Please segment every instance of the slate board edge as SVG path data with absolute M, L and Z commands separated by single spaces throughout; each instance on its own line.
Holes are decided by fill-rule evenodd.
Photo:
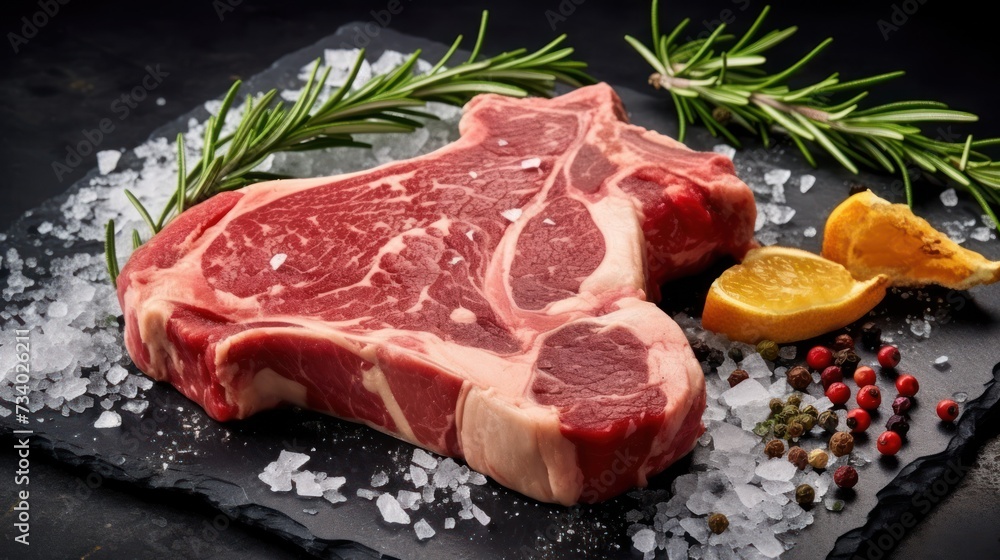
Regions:
M 360 560 L 389 557 L 355 541 L 326 540 L 315 537 L 304 526 L 276 510 L 256 504 L 228 504 L 220 492 L 202 487 L 202 483 L 212 482 L 235 486 L 211 477 L 200 477 L 199 483 L 189 483 L 186 488 L 165 484 L 171 477 L 147 472 L 127 472 L 109 462 L 110 458 L 88 454 L 70 444 L 50 440 L 36 435 L 34 441 L 55 460 L 76 467 L 100 466 L 102 476 L 148 489 L 180 493 L 197 497 L 237 521 L 266 530 L 321 558 Z M 860 546 L 879 534 L 883 526 L 896 520 L 920 489 L 932 483 L 944 473 L 953 457 L 970 453 L 979 447 L 974 435 L 999 413 L 994 408 L 1000 400 L 1000 363 L 993 370 L 994 378 L 980 397 L 963 405 L 964 413 L 946 450 L 937 454 L 916 459 L 906 465 L 890 483 L 877 494 L 877 503 L 864 526 L 853 529 L 840 536 L 828 557 L 835 560 L 852 558 Z M 326 48 L 351 47 L 343 39 L 364 22 L 350 22 L 338 28 L 336 32 L 307 47 L 279 58 L 265 69 L 245 80 L 242 92 L 255 92 L 276 73 L 287 72 L 286 65 L 296 68 L 306 65 Z M 434 59 L 445 51 L 445 45 L 434 43 L 429 49 L 426 39 L 403 34 L 390 29 L 382 29 L 376 41 L 378 45 L 368 53 L 369 59 L 381 53 L 386 43 L 401 51 L 414 50 L 418 42 L 426 58 Z M 203 120 L 208 114 L 204 106 L 199 106 L 152 131 L 147 140 L 163 137 L 169 138 L 185 128 L 188 120 L 193 117 Z M 57 210 L 70 194 L 87 185 L 98 172 L 94 168 L 61 194 L 44 202 L 33 210 Z M 8 236 L 28 230 L 21 225 L 30 217 L 22 214 L 7 230 Z M 0 435 L 6 438 L 12 435 L 3 428 Z M 133 153 L 125 151 L 122 164 Z M 459 50 L 455 59 L 461 59 L 463 52 Z

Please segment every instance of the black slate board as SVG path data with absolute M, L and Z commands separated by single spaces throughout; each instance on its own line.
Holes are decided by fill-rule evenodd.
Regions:
M 473 494 L 477 503 L 494 518 L 488 528 L 464 521 L 453 531 L 440 530 L 432 540 L 418 544 L 411 527 L 389 526 L 379 521 L 374 504 L 351 495 L 380 467 L 392 472 L 408 462 L 412 447 L 369 429 L 301 410 L 272 411 L 242 422 L 219 425 L 170 387 L 160 384 L 145 393 L 152 405 L 141 419 L 125 413 L 119 429 L 97 430 L 92 427 L 100 409 L 65 418 L 49 410 L 35 413 L 46 421 L 34 427 L 33 446 L 65 462 L 90 468 L 107 478 L 198 495 L 230 517 L 269 531 L 320 557 L 366 558 L 382 553 L 403 558 L 582 557 L 639 557 L 626 534 L 625 511 L 664 499 L 673 478 L 687 470 L 684 460 L 653 480 L 649 490 L 600 505 L 569 509 L 533 502 L 492 483 Z M 912 415 L 915 436 L 897 460 L 877 460 L 863 471 L 863 478 L 843 512 L 833 513 L 817 507 L 815 523 L 804 531 L 787 558 L 846 557 L 895 518 L 912 497 L 940 478 L 947 463 L 969 445 L 977 426 L 1000 399 L 1000 384 L 995 383 L 1000 357 L 1000 292 L 984 287 L 970 293 L 924 289 L 930 300 L 893 293 L 875 312 L 887 332 L 902 329 L 903 334 L 893 334 L 904 349 L 906 362 L 921 377 L 923 397 Z M 808 170 L 789 149 L 766 149 L 750 144 L 738 160 L 741 165 L 775 165 L 792 170 L 793 178 L 806 171 L 817 176 L 817 186 L 805 196 L 789 187 L 789 203 L 799 214 L 784 229 L 778 242 L 817 251 L 821 237 L 803 238 L 800 231 L 806 226 L 820 227 L 830 209 L 847 195 L 849 180 L 861 180 L 884 196 L 898 200 L 901 194 L 890 178 L 865 175 L 856 179 L 828 164 L 818 171 Z M 256 476 L 283 449 L 303 451 L 313 456 L 306 468 L 347 477 L 348 502 L 338 505 L 270 492 Z M 352 47 L 356 28 L 351 23 L 314 46 L 288 56 L 246 83 L 247 92 L 295 85 L 298 69 L 327 49 Z M 634 122 L 670 135 L 676 130 L 670 105 L 663 99 L 618 87 Z M 0 249 L 16 247 L 22 256 L 43 255 L 30 243 L 32 228 L 47 218 L 58 219 L 63 194 L 13 225 Z M 665 288 L 664 310 L 697 312 L 715 270 Z M 375 58 L 386 48 L 408 53 L 420 47 L 428 59 L 440 55 L 445 47 L 384 29 L 366 47 Z M 970 395 L 962 420 L 954 427 L 938 424 L 932 408 L 937 399 L 961 390 Z M 919 202 L 920 212 L 933 222 L 978 215 L 968 201 L 947 210 L 934 199 Z M 927 311 L 938 318 L 929 340 L 915 342 L 902 318 Z M 191 116 L 204 119 L 206 112 L 200 108 L 155 132 L 153 136 L 173 136 Z M 455 512 L 432 506 L 418 513 L 439 529 L 442 518 Z M 688 141 L 693 148 L 708 149 L 717 142 L 698 129 Z M 1000 256 L 996 244 L 970 242 L 966 245 L 993 258 Z M 930 362 L 943 353 L 951 357 L 948 371 L 932 369 Z M 0 420 L 0 434 L 8 438 L 18 426 L 11 417 Z M 305 507 L 320 510 L 315 516 L 301 512 Z M 87 184 L 90 175 L 68 191 Z M 198 429 L 179 429 L 185 423 Z

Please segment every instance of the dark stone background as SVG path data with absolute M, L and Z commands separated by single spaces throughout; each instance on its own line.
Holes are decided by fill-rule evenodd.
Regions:
M 67 146 L 78 144 L 105 117 L 113 118 L 114 130 L 104 135 L 97 149 L 128 147 L 141 143 L 154 128 L 225 92 L 232 80 L 257 74 L 281 56 L 317 41 L 348 21 L 374 21 L 390 0 L 358 1 L 177 0 L 170 2 L 61 0 L 58 13 L 15 50 L 10 33 L 22 34 L 23 20 L 41 10 L 39 1 L 4 1 L 0 9 L 0 153 L 4 182 L 0 192 L 0 230 L 20 214 L 66 188 L 97 163 L 93 155 L 59 178 L 51 165 L 65 159 Z M 905 78 L 881 87 L 874 101 L 920 98 L 934 99 L 980 114 L 981 122 L 972 127 L 953 127 L 959 135 L 1000 136 L 1000 112 L 995 108 L 996 88 L 995 69 L 1000 60 L 994 21 L 982 3 L 965 0 L 896 0 L 801 2 L 774 0 L 771 22 L 776 25 L 799 25 L 800 33 L 783 47 L 775 64 L 789 63 L 827 35 L 837 40 L 802 76 L 817 80 L 838 69 L 848 79 L 900 68 L 909 72 Z M 403 9 L 386 23 L 397 31 L 449 43 L 458 32 L 474 35 L 481 9 L 489 8 L 493 18 L 484 52 L 539 46 L 558 33 L 567 32 L 580 58 L 591 63 L 593 75 L 607 82 L 641 88 L 649 69 L 620 39 L 627 32 L 645 39 L 648 34 L 648 3 L 641 1 L 570 0 L 449 2 L 399 0 Z M 143 492 L 109 481 L 88 485 L 88 474 L 35 456 L 32 460 L 32 481 L 47 490 L 33 495 L 33 534 L 46 538 L 28 551 L 0 542 L 0 557 L 53 558 L 59 542 L 94 543 L 88 558 L 104 558 L 100 547 L 109 543 L 144 559 L 152 539 L 170 540 L 203 532 L 216 513 L 192 498 L 160 492 Z M 1000 518 L 1000 418 L 993 419 L 971 474 L 910 533 L 890 556 L 897 558 L 949 558 L 959 551 L 964 558 L 1000 558 L 996 520 Z M 258 531 L 233 525 L 196 551 L 178 551 L 179 557 L 226 559 L 301 558 L 300 552 Z M 725 18 L 742 30 L 766 3 L 762 0 L 665 1 L 664 14 L 670 25 L 684 15 L 692 18 L 689 34 L 698 35 Z M 149 64 L 168 74 L 154 92 L 122 119 L 111 103 L 140 83 Z M 1 508 L 8 511 L 8 476 L 15 470 L 15 455 L 8 448 L 0 451 Z M 132 529 L 142 518 L 163 531 L 137 533 Z M 878 20 L 891 21 L 895 12 L 898 29 L 881 32 Z M 547 18 L 563 9 L 564 19 Z

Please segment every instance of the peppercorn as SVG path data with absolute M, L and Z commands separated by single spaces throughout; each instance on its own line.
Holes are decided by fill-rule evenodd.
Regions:
M 895 384 L 898 394 L 905 397 L 914 397 L 919 390 L 919 382 L 913 375 L 905 374 L 900 376 L 895 380 Z
M 808 465 L 808 455 L 806 451 L 800 447 L 794 446 L 789 448 L 787 459 L 800 470 L 802 470 Z
M 887 420 L 886 427 L 887 430 L 898 433 L 901 436 L 905 436 L 909 429 L 909 424 L 906 418 L 899 414 L 894 414 Z
M 884 455 L 895 455 L 902 448 L 902 438 L 897 432 L 889 431 L 885 431 L 876 439 L 876 447 L 879 452 Z
M 804 425 L 800 422 L 799 422 L 798 418 L 794 418 L 787 424 L 786 433 L 786 438 L 797 438 L 801 436 L 805 431 Z
M 711 348 L 707 354 L 706 361 L 710 366 L 714 367 L 718 367 L 722 365 L 725 361 L 725 357 L 722 351 L 715 348 Z
M 843 405 L 850 399 L 850 388 L 845 384 L 841 382 L 836 382 L 831 384 L 826 388 L 825 393 L 826 397 L 835 405 Z
M 881 393 L 879 388 L 874 385 L 862 387 L 857 394 L 856 401 L 861 408 L 871 411 L 877 409 L 881 403 Z
M 813 503 L 815 499 L 815 490 L 809 484 L 800 484 L 795 491 L 795 499 L 798 504 L 805 506 Z
M 728 378 L 728 382 L 730 387 L 734 387 L 741 382 L 749 378 L 749 375 L 747 371 L 741 369 L 737 369 L 732 372 Z
M 876 350 L 881 344 L 881 340 L 882 330 L 873 322 L 868 322 L 863 325 L 862 330 L 862 344 L 865 349 L 870 350 Z
M 789 419 L 799 414 L 799 410 L 798 406 L 791 404 L 786 404 L 781 413 L 789 417 Z
M 703 362 L 707 360 L 710 349 L 708 345 L 703 341 L 699 339 L 695 339 L 689 343 L 694 354 L 699 361 Z
M 828 410 L 820 414 L 817 421 L 818 425 L 822 427 L 826 431 L 831 433 L 836 432 L 839 423 L 839 419 L 836 413 Z
M 743 361 L 744 357 L 743 351 L 739 348 L 734 346 L 728 350 L 728 355 L 735 363 L 739 363 Z
M 816 418 L 810 415 L 806 414 L 799 414 L 795 420 L 802 424 L 805 432 L 810 431 L 814 427 L 816 422 Z
M 877 359 L 879 363 L 883 368 L 892 369 L 898 365 L 901 359 L 901 356 L 898 348 L 892 345 L 887 345 L 880 348 L 877 354 Z
M 943 422 L 954 422 L 959 416 L 960 412 L 958 404 L 954 400 L 948 399 L 942 399 L 936 406 L 936 412 Z
M 833 353 L 829 348 L 822 346 L 816 346 L 809 350 L 806 357 L 806 361 L 809 367 L 815 370 L 820 371 L 832 364 L 833 357 Z
M 855 384 L 859 387 L 863 387 L 869 385 L 874 385 L 876 382 L 876 374 L 875 370 L 867 366 L 858 366 L 855 371 L 853 377 Z
M 797 412 L 799 406 L 800 406 L 802 401 L 801 394 L 795 393 L 789 396 L 786 400 L 787 405 L 795 407 Z
M 854 487 L 858 481 L 858 474 L 855 468 L 849 465 L 844 465 L 837 469 L 834 474 L 834 482 L 839 488 L 849 489 Z
M 841 431 L 834 434 L 829 441 L 829 447 L 834 456 L 839 457 L 849 454 L 853 450 L 854 444 L 854 438 L 850 433 Z
M 714 513 L 707 518 L 708 526 L 710 531 L 715 534 L 721 534 L 728 528 L 729 524 L 728 518 L 724 514 L 718 513 Z
M 772 414 L 777 414 L 781 413 L 785 405 L 781 399 L 777 398 L 772 398 L 769 402 L 769 408 Z
M 829 366 L 822 371 L 821 376 L 821 383 L 824 389 L 827 389 L 832 383 L 841 382 L 843 381 L 843 375 L 840 367 L 836 366 Z
M 812 377 L 808 369 L 802 366 L 794 366 L 786 373 L 788 384 L 795 389 L 800 390 L 806 390 L 812 381 Z
M 814 449 L 808 453 L 808 461 L 809 465 L 816 469 L 822 469 L 826 468 L 829 459 L 827 453 L 821 449 Z
M 912 406 L 912 401 L 909 397 L 903 396 L 898 396 L 893 400 L 892 407 L 893 412 L 898 415 L 903 414 L 909 410 Z
M 848 412 L 845 423 L 850 430 L 855 433 L 865 432 L 871 424 L 871 417 L 867 410 L 859 408 L 857 409 L 853 409 Z
M 843 375 L 852 377 L 859 363 L 860 359 L 859 357 L 853 349 L 846 349 L 835 352 L 834 359 L 834 365 L 840 367 Z
M 783 423 L 775 423 L 772 428 L 773 433 L 775 437 L 780 438 L 785 438 L 787 431 L 787 424 Z
M 801 409 L 801 413 L 811 416 L 815 419 L 819 417 L 819 411 L 812 405 L 808 405 Z
M 759 354 L 766 360 L 773 361 L 777 359 L 779 355 L 779 347 L 776 342 L 769 340 L 763 340 L 757 344 L 756 349 Z
M 846 334 L 841 334 L 836 337 L 832 345 L 834 350 L 837 351 L 854 348 L 854 339 L 850 335 L 845 333 Z
M 771 458 L 776 458 L 781 457 L 784 453 L 784 444 L 781 440 L 775 439 L 771 439 L 765 446 L 764 452 L 767 456 Z

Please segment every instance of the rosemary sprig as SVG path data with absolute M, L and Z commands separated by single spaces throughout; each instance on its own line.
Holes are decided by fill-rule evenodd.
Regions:
M 427 73 L 419 74 L 415 71 L 420 51 L 415 52 L 393 71 L 376 76 L 359 88 L 351 90 L 366 54 L 361 50 L 346 81 L 322 105 L 317 102 L 329 74 L 329 67 L 321 72 L 318 59 L 298 99 L 289 107 L 277 100 L 279 91 L 270 90 L 257 99 L 247 95 L 242 120 L 232 133 L 223 135 L 222 129 L 241 84 L 238 80 L 228 92 L 217 115 L 210 117 L 205 126 L 205 139 L 200 158 L 188 168 L 185 161 L 183 135 L 178 135 L 178 183 L 167 205 L 157 214 L 151 214 L 132 193 L 126 190 L 126 195 L 155 236 L 172 218 L 188 208 L 221 192 L 237 189 L 256 182 L 285 177 L 253 170 L 269 155 L 284 151 L 300 151 L 340 147 L 371 147 L 354 139 L 356 133 L 409 133 L 422 126 L 420 119 L 436 119 L 434 115 L 419 110 L 425 103 L 433 101 L 461 106 L 478 93 L 493 93 L 516 97 L 551 95 L 557 81 L 576 87 L 594 80 L 585 72 L 586 64 L 572 59 L 573 48 L 560 47 L 566 37 L 562 35 L 537 51 L 518 49 L 478 61 L 489 14 L 484 12 L 472 55 L 449 69 L 445 67 L 463 41 L 459 35 L 444 56 Z M 114 224 L 112 220 L 107 226 L 105 249 L 109 276 L 114 284 L 119 271 L 114 236 Z M 132 240 L 136 247 L 142 242 L 137 231 L 133 231 Z
M 926 174 L 942 177 L 970 193 L 995 223 L 1000 224 L 991 206 L 1000 204 L 1000 164 L 977 149 L 1000 144 L 1000 138 L 973 140 L 971 135 L 962 143 L 935 140 L 924 135 L 917 124 L 929 122 L 972 122 L 979 119 L 975 114 L 949 109 L 945 104 L 933 101 L 906 101 L 859 109 L 859 103 L 868 95 L 867 88 L 900 76 L 904 72 L 892 72 L 853 81 L 841 81 L 837 72 L 816 83 L 793 89 L 788 80 L 833 41 L 828 37 L 792 66 L 771 75 L 762 68 L 766 61 L 764 54 L 797 32 L 795 27 L 758 34 L 770 7 L 765 7 L 751 27 L 740 37 L 724 34 L 725 24 L 719 25 L 709 37 L 680 44 L 676 40 L 689 21 L 685 19 L 667 36 L 659 32 L 659 0 L 652 0 L 652 48 L 627 35 L 625 39 L 655 70 L 648 80 L 653 87 L 670 93 L 679 118 L 679 140 L 683 141 L 687 125 L 699 119 L 713 136 L 721 136 L 737 146 L 741 144 L 727 125 L 734 124 L 758 136 L 769 146 L 772 132 L 784 133 L 793 141 L 810 165 L 817 165 L 810 147 L 818 145 L 852 173 L 858 173 L 858 164 L 901 174 L 908 204 L 913 205 L 913 187 L 906 165 L 913 165 Z M 852 92 L 852 97 L 839 98 L 845 92 Z

